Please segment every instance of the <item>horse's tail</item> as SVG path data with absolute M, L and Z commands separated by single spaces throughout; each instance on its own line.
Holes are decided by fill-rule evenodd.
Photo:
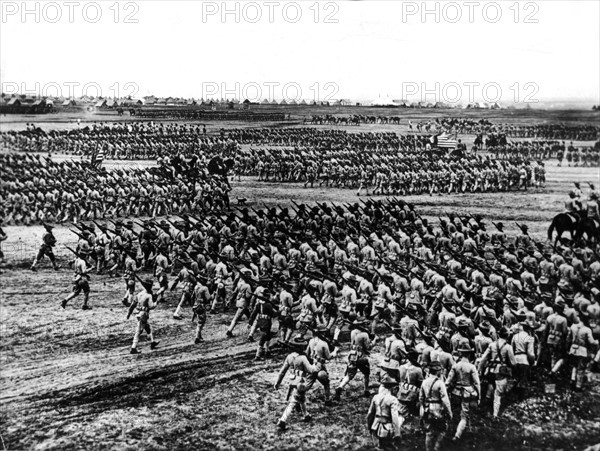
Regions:
M 552 240 L 552 236 L 555 229 L 555 226 L 556 216 L 552 221 L 549 227 L 548 232 L 548 240 L 550 241 Z

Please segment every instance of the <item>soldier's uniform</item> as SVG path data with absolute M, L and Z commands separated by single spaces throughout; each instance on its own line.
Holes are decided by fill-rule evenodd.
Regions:
M 426 438 L 425 447 L 426 451 L 439 451 L 443 439 L 448 428 L 448 420 L 452 418 L 452 413 L 451 406 L 446 387 L 440 374 L 442 365 L 438 362 L 432 362 L 429 368 L 430 374 L 422 383 L 419 393 L 419 402 L 421 406 L 421 416 L 426 434 Z
M 467 425 L 470 415 L 470 408 L 479 403 L 480 395 L 480 382 L 478 373 L 476 368 L 466 357 L 471 351 L 470 347 L 464 346 L 457 350 L 461 353 L 462 357 L 454 366 L 449 373 L 446 384 L 451 393 L 460 404 L 461 416 L 455 435 L 456 440 L 460 439 Z
M 563 312 L 564 308 L 564 301 L 560 300 L 555 303 L 555 310 L 558 309 L 555 313 L 549 315 L 546 321 L 546 332 L 545 343 L 549 351 L 551 359 L 551 372 L 554 374 L 558 372 L 564 363 L 565 349 L 565 343 L 568 332 L 568 322 Z
M 155 341 L 149 321 L 150 310 L 156 309 L 157 303 L 152 293 L 153 279 L 148 279 L 143 284 L 144 290 L 137 294 L 135 301 L 130 305 L 128 319 L 135 309 L 136 313 L 136 324 L 132 346 L 130 352 L 132 354 L 138 354 L 137 346 L 139 342 L 140 334 L 145 331 L 149 336 L 151 343 L 150 345 L 151 349 L 155 349 L 159 343 Z
M 248 317 L 250 317 L 250 313 L 249 308 L 252 295 L 252 290 L 248 280 L 249 276 L 245 273 L 241 275 L 236 288 L 234 292 L 234 296 L 236 300 L 236 312 L 226 333 L 229 337 L 233 336 L 233 330 L 238 322 L 244 314 Z
M 193 296 L 194 300 L 194 304 L 192 308 L 193 314 L 197 322 L 196 325 L 195 345 L 203 341 L 202 332 L 204 326 L 206 322 L 206 314 L 207 310 L 206 306 L 211 302 L 211 296 L 208 287 L 198 281 L 195 286 Z
M 125 306 L 129 306 L 133 301 L 136 281 L 135 276 L 137 270 L 138 270 L 135 259 L 128 253 L 125 259 L 125 268 L 123 276 L 126 284 L 126 292 L 122 301 Z
M 261 334 L 258 344 L 255 360 L 259 359 L 264 355 L 268 355 L 269 351 L 269 343 L 272 336 L 272 321 L 276 316 L 276 311 L 273 306 L 274 305 L 263 297 L 265 296 L 271 296 L 266 292 L 261 298 L 259 298 L 249 319 L 249 324 L 252 324 L 256 319 L 256 327 L 261 333 Z
M 56 244 L 56 239 L 51 230 L 55 227 L 45 224 L 44 225 L 46 231 L 42 237 L 42 243 L 38 251 L 37 255 L 32 264 L 31 270 L 35 270 L 38 263 L 44 256 L 48 256 L 55 270 L 59 269 L 53 250 L 53 248 Z
M 91 268 L 87 268 L 85 260 L 78 254 L 73 266 L 74 270 L 72 293 L 62 301 L 61 306 L 64 309 L 69 301 L 83 292 L 84 297 L 82 309 L 87 310 L 91 309 L 88 304 L 90 288 L 88 283 L 89 278 L 88 273 Z
M 400 402 L 400 408 L 399 412 L 400 418 L 400 425 L 402 425 L 410 415 L 417 415 L 417 403 L 420 389 L 423 379 L 423 373 L 421 368 L 417 364 L 419 356 L 418 352 L 412 350 L 408 352 L 408 361 L 399 367 L 399 385 L 398 398 Z
M 328 331 L 327 327 L 321 326 L 316 330 L 316 334 L 308 343 L 307 350 L 307 354 L 315 367 L 316 372 L 308 378 L 307 389 L 311 388 L 317 380 L 320 382 L 324 390 L 325 403 L 328 403 L 330 399 L 330 381 L 328 372 L 325 364 L 331 359 L 331 355 L 328 343 L 319 335 L 326 335 Z
M 512 346 L 507 342 L 508 332 L 505 328 L 501 333 L 501 338 L 491 344 L 483 355 L 479 367 L 479 372 L 485 376 L 489 375 L 493 378 L 494 388 L 493 414 L 496 418 L 499 414 L 502 398 L 505 394 L 507 390 L 509 380 L 512 376 L 512 368 L 516 363 Z
M 399 403 L 396 397 L 392 394 L 391 390 L 395 384 L 395 380 L 387 375 L 382 378 L 380 389 L 378 394 L 373 397 L 367 415 L 367 425 L 371 433 L 377 440 L 380 449 L 387 450 L 391 450 L 396 449 L 395 444 L 395 439 L 400 437 Z
M 277 424 L 280 429 L 285 429 L 290 415 L 298 408 L 304 417 L 304 421 L 309 421 L 312 417 L 307 413 L 306 404 L 307 381 L 306 378 L 316 372 L 316 368 L 311 364 L 304 353 L 307 344 L 303 339 L 294 338 L 290 345 L 298 350 L 289 354 L 286 358 L 274 386 L 277 390 L 289 369 L 292 373 L 286 401 L 289 401 L 280 419 Z
M 585 372 L 592 346 L 598 346 L 598 340 L 593 338 L 592 331 L 585 322 L 581 322 L 574 324 L 570 327 L 568 339 L 569 349 L 569 354 L 572 366 L 571 381 L 579 391 L 582 389 L 585 376 Z M 587 313 L 581 316 L 587 319 Z
M 353 323 L 354 327 L 351 331 L 351 348 L 348 357 L 348 362 L 345 374 L 335 393 L 336 400 L 339 400 L 345 387 L 356 375 L 359 370 L 364 375 L 364 392 L 365 396 L 369 395 L 369 388 L 370 366 L 368 356 L 372 347 L 369 335 L 366 331 L 360 329 L 366 325 L 364 319 L 356 319 Z

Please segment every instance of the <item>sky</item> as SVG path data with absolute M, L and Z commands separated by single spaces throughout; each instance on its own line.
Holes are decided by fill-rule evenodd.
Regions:
M 109 97 L 142 97 L 147 95 L 204 98 L 324 100 L 349 99 L 358 101 L 396 99 L 427 102 L 466 103 L 473 101 L 497 101 L 504 104 L 556 100 L 585 100 L 600 105 L 600 1 L 508 1 L 488 2 L 324 1 L 272 2 L 112 1 L 37 2 L 2 1 L 0 27 L 0 81 L 3 93 L 21 92 L 63 96 L 88 94 Z

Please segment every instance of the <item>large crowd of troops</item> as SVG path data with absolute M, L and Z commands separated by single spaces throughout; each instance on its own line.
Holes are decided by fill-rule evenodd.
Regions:
M 432 150 L 425 152 L 418 150 L 382 148 L 375 152 L 349 148 L 333 149 L 271 147 L 243 151 L 237 159 L 234 173 L 239 176 L 244 175 L 257 176 L 259 181 L 283 182 L 303 182 L 305 187 L 319 186 L 356 189 L 358 194 L 391 194 L 395 195 L 442 194 L 473 192 L 490 192 L 516 190 L 542 186 L 545 181 L 545 169 L 543 163 L 531 162 L 518 158 L 510 160 L 498 160 L 483 156 L 460 153 L 453 154 L 443 150 Z
M 109 160 L 148 159 L 168 158 L 177 156 L 187 158 L 217 155 L 228 150 L 231 146 L 222 133 L 218 135 L 208 135 L 205 124 L 188 124 L 141 122 L 129 122 L 107 123 L 102 122 L 66 130 L 57 130 L 45 131 L 33 125 L 22 131 L 8 131 L 0 134 L 0 145 L 7 150 L 53 154 L 65 154 L 88 158 L 100 152 Z
M 280 182 L 304 182 L 304 186 L 313 185 L 358 189 L 358 193 L 388 194 L 404 195 L 504 191 L 522 189 L 532 186 L 541 186 L 545 181 L 545 170 L 543 164 L 528 161 L 518 157 L 502 160 L 493 159 L 487 156 L 469 154 L 461 143 L 455 151 L 432 147 L 431 137 L 412 135 L 403 136 L 387 132 L 348 133 L 340 130 L 322 130 L 311 128 L 288 128 L 284 129 L 257 129 L 233 130 L 229 132 L 229 138 L 250 147 L 239 149 L 234 174 L 258 176 L 258 180 Z
M 157 216 L 173 214 L 204 213 L 228 207 L 230 186 L 225 178 L 210 173 L 205 162 L 195 157 L 189 160 L 174 158 L 153 168 L 124 168 L 111 170 L 93 165 L 86 161 L 54 161 L 48 157 L 25 153 L 0 153 L 0 169 L 2 173 L 0 184 L 0 216 L 7 225 L 26 225 L 44 223 L 63 223 L 98 219 L 137 216 Z
M 221 130 L 216 134 L 208 136 L 205 128 L 199 125 L 132 122 L 134 123 L 100 124 L 69 130 L 45 132 L 30 126 L 25 132 L 9 132 L 2 135 L 4 145 L 11 149 L 80 155 L 91 157 L 101 152 L 105 159 L 124 158 L 154 158 L 163 163 L 175 158 L 193 158 L 205 162 L 214 157 L 235 160 L 234 175 L 256 176 L 258 180 L 282 182 L 304 182 L 305 186 L 321 185 L 350 188 L 369 194 L 369 190 L 375 194 L 430 194 L 505 191 L 543 185 L 545 176 L 543 165 L 517 157 L 501 160 L 466 154 L 466 146 L 460 144 L 456 152 L 432 147 L 431 136 L 401 135 L 390 132 L 349 133 L 341 130 L 324 130 L 311 127 L 295 128 L 256 128 Z
M 600 140 L 593 146 L 574 146 L 573 142 L 569 142 L 553 140 L 536 140 L 532 141 L 523 141 L 513 142 L 501 145 L 487 146 L 486 151 L 491 153 L 496 159 L 511 159 L 519 157 L 536 160 L 545 160 L 556 159 L 561 166 L 565 160 L 568 166 L 594 167 L 600 165 Z
M 287 405 L 276 425 L 285 430 L 298 410 L 307 422 L 311 420 L 306 401 L 321 402 L 309 392 L 317 384 L 322 387 L 325 403 L 344 402 L 344 393 L 360 390 L 369 397 L 372 382 L 382 384 L 369 409 L 367 426 L 383 447 L 390 447 L 401 434 L 414 433 L 420 414 L 427 433 L 427 449 L 437 448 L 458 417 L 453 439 L 460 440 L 472 415 L 490 410 L 496 418 L 505 404 L 541 391 L 543 383 L 551 382 L 566 390 L 585 390 L 589 370 L 598 371 L 600 323 L 600 259 L 597 242 L 583 240 L 555 246 L 532 239 L 525 225 L 495 223 L 478 216 L 451 215 L 433 220 L 421 217 L 414 206 L 395 197 L 380 201 L 367 200 L 351 204 L 301 204 L 257 210 L 247 207 L 141 221 L 83 222 L 74 227 L 79 240 L 75 250 L 73 293 L 61 302 L 62 307 L 83 292 L 85 309 L 93 308 L 94 273 L 124 274 L 123 312 L 136 317 L 132 353 L 137 354 L 140 337 L 147 332 L 152 350 L 158 346 L 149 316 L 172 315 L 174 319 L 192 318 L 196 345 L 219 338 L 202 336 L 209 314 L 233 313 L 226 336 L 233 337 L 237 325 L 248 316 L 247 339 L 257 342 L 256 359 L 270 359 L 274 339 L 289 352 L 273 386 L 289 383 Z M 49 224 L 35 268 L 56 243 Z M 172 312 L 159 308 L 168 292 L 179 288 L 177 308 Z M 341 357 L 347 367 L 343 374 L 332 374 L 330 361 Z M 363 377 L 360 389 L 352 381 L 359 374 Z M 136 282 L 143 286 L 136 296 Z
M 566 140 L 573 141 L 597 141 L 600 137 L 600 126 L 593 124 L 542 124 L 528 125 L 512 123 L 496 123 L 486 119 L 479 119 L 455 118 L 440 118 L 424 122 L 420 120 L 421 130 L 429 124 L 431 128 L 453 133 L 483 135 L 502 135 L 508 138 L 531 138 L 535 140 L 555 141 L 556 140 L 562 141 Z

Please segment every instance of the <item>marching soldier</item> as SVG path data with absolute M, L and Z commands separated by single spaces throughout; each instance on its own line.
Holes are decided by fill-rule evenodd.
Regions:
M 123 298 L 122 303 L 128 308 L 134 300 L 135 284 L 136 279 L 135 278 L 137 270 L 138 270 L 134 256 L 130 255 L 132 254 L 127 251 L 125 259 L 125 268 L 123 277 L 124 277 L 126 285 L 126 292 Z
M 498 340 L 490 344 L 484 353 L 479 364 L 479 373 L 485 376 L 489 375 L 493 380 L 494 388 L 493 411 L 493 416 L 498 417 L 503 396 L 506 394 L 508 387 L 508 382 L 512 375 L 512 369 L 516 364 L 513 348 L 508 342 L 509 334 L 509 330 L 503 327 L 498 332 Z
M 409 416 L 418 414 L 417 403 L 422 382 L 423 382 L 423 372 L 419 363 L 419 353 L 415 350 L 410 350 L 407 354 L 407 362 L 401 365 L 399 369 L 399 387 L 398 398 L 400 402 L 399 417 L 400 428 Z
M 372 346 L 369 334 L 365 331 L 366 323 L 366 319 L 362 318 L 358 318 L 351 324 L 351 348 L 348 357 L 348 362 L 345 374 L 343 378 L 335 392 L 335 401 L 340 400 L 342 394 L 347 384 L 356 376 L 359 370 L 364 376 L 364 396 L 370 396 L 369 389 L 370 366 L 368 358 Z
M 56 244 L 56 239 L 52 231 L 54 227 L 47 224 L 43 224 L 46 231 L 42 237 L 42 243 L 39 249 L 38 253 L 31 266 L 31 270 L 35 271 L 38 263 L 42 260 L 44 256 L 48 256 L 52 264 L 54 270 L 58 270 L 59 266 L 56 261 L 55 254 L 54 256 L 53 248 Z
M 253 311 L 250 316 L 249 320 L 249 324 L 256 322 L 256 327 L 261 333 L 254 361 L 259 360 L 261 357 L 269 355 L 269 344 L 272 337 L 272 320 L 276 317 L 277 313 L 269 298 L 271 296 L 266 290 L 263 296 L 259 297 Z
M 330 403 L 330 382 L 329 375 L 327 371 L 326 364 L 331 358 L 331 351 L 328 341 L 326 341 L 329 331 L 326 326 L 320 326 L 314 331 L 314 335 L 308 343 L 307 347 L 308 351 L 307 353 L 312 362 L 315 367 L 316 372 L 308 378 L 307 389 L 311 388 L 317 380 L 320 382 L 324 390 L 324 397 L 326 405 Z
M 578 390 L 582 389 L 585 376 L 585 371 L 592 351 L 592 347 L 598 346 L 598 340 L 594 339 L 592 332 L 589 326 L 589 314 L 586 312 L 579 315 L 579 322 L 570 327 L 567 343 L 569 347 L 569 355 L 572 363 L 571 380 L 572 385 Z
M 437 361 L 433 361 L 429 366 L 429 374 L 422 384 L 419 393 L 419 403 L 421 407 L 420 414 L 426 434 L 425 447 L 426 451 L 439 451 L 443 440 L 448 429 L 448 423 L 453 417 L 451 406 L 446 387 L 441 374 L 442 370 L 442 364 Z
M 453 441 L 458 441 L 466 428 L 470 415 L 471 408 L 479 404 L 480 396 L 480 381 L 476 367 L 470 362 L 468 356 L 471 354 L 472 350 L 468 344 L 463 344 L 457 351 L 460 353 L 461 357 L 451 370 L 447 378 L 446 384 L 450 392 L 460 404 L 461 418 L 454 436 Z
M 139 340 L 140 334 L 145 331 L 149 335 L 150 341 L 150 349 L 153 350 L 158 346 L 158 342 L 155 341 L 152 329 L 149 323 L 149 319 L 150 311 L 156 308 L 158 303 L 152 290 L 153 284 L 153 279 L 147 279 L 142 284 L 144 290 L 139 293 L 130 307 L 127 317 L 127 320 L 135 310 L 137 322 L 135 329 L 133 341 L 130 353 L 133 354 L 138 354 L 139 352 L 137 348 Z
M 568 332 L 569 329 L 567 319 L 564 314 L 565 303 L 562 298 L 557 298 L 554 304 L 554 313 L 548 316 L 546 320 L 545 334 L 544 341 L 551 357 L 551 374 L 556 375 L 564 363 L 565 357 L 565 345 Z
M 385 373 L 382 378 L 379 393 L 373 397 L 367 415 L 367 425 L 372 436 L 378 440 L 378 449 L 388 450 L 392 450 L 396 449 L 397 440 L 401 437 L 401 426 L 399 414 L 399 402 L 392 392 L 395 385 L 396 381 Z
M 250 275 L 246 271 L 242 270 L 240 273 L 240 278 L 234 291 L 233 296 L 236 301 L 236 312 L 226 333 L 227 337 L 233 337 L 233 331 L 236 325 L 243 315 L 250 317 L 250 313 L 249 309 L 252 296 L 252 289 L 249 283 Z
M 299 410 L 302 415 L 305 422 L 312 419 L 311 415 L 307 413 L 306 405 L 307 377 L 315 373 L 316 369 L 309 361 L 305 353 L 307 346 L 307 342 L 302 338 L 296 337 L 288 344 L 294 351 L 287 356 L 275 382 L 274 387 L 277 391 L 286 374 L 290 369 L 292 373 L 286 401 L 289 401 L 282 415 L 277 424 L 279 429 L 285 430 L 290 416 L 295 410 Z
M 82 255 L 74 252 L 76 259 L 73 265 L 74 270 L 73 283 L 73 289 L 71 294 L 61 302 L 61 306 L 64 310 L 68 302 L 79 295 L 82 291 L 84 297 L 82 310 L 87 310 L 91 309 L 88 304 L 90 288 L 89 287 L 89 277 L 88 273 L 94 268 L 91 267 L 87 268 L 86 262 Z
M 202 282 L 202 278 L 198 276 L 193 295 L 194 300 L 194 304 L 192 308 L 193 314 L 192 321 L 196 320 L 196 334 L 194 343 L 197 344 L 203 341 L 202 332 L 204 326 L 206 322 L 206 312 L 207 314 L 206 306 L 210 304 L 211 296 L 208 287 Z

